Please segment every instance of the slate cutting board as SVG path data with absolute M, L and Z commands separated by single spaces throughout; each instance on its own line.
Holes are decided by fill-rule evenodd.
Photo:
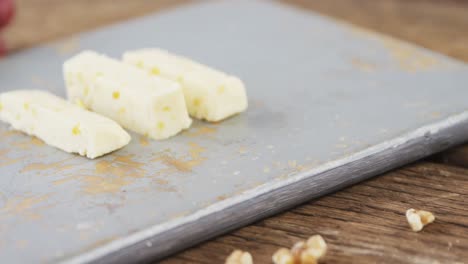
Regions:
M 154 141 L 132 134 L 132 143 L 124 149 L 93 161 L 48 147 L 38 140 L 10 130 L 6 124 L 0 124 L 0 258 L 7 263 L 54 262 L 77 263 L 123 263 L 159 258 L 214 236 L 284 210 L 304 201 L 336 190 L 462 142 L 468 138 L 468 66 L 462 63 L 438 54 L 317 15 L 269 1 L 214 1 L 193 4 L 76 36 L 17 54 L 0 61 L 0 92 L 15 89 L 46 89 L 64 97 L 61 65 L 64 60 L 83 49 L 93 49 L 118 58 L 124 50 L 156 46 L 181 54 L 241 77 L 247 85 L 250 106 L 247 112 L 217 124 L 195 122 L 191 129 L 166 141 Z

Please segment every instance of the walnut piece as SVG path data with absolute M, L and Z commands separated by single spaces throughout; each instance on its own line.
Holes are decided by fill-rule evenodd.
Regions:
M 253 264 L 253 259 L 250 253 L 245 251 L 238 250 L 234 250 L 228 257 L 225 262 L 225 264 Z
M 316 264 L 326 253 L 327 249 L 327 245 L 325 241 L 322 236 L 318 235 L 314 235 L 306 241 L 301 241 L 296 243 L 290 250 L 283 248 L 278 250 L 273 256 L 273 262 L 276 264 Z
M 435 220 L 435 216 L 430 212 L 422 210 L 416 210 L 411 208 L 406 211 L 406 217 L 408 222 L 410 226 L 413 231 L 418 232 L 422 230 L 424 226 L 425 226 L 430 223 L 431 223 Z
M 294 257 L 289 249 L 285 248 L 280 248 L 280 249 L 276 251 L 272 257 L 272 259 L 273 263 L 278 264 L 295 264 L 295 261 Z

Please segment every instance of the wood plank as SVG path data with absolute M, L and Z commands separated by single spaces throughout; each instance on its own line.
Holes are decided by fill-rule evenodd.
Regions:
M 468 200 L 468 170 L 435 163 L 420 162 L 381 176 L 326 197 L 312 201 L 291 211 L 257 223 L 184 252 L 163 262 L 167 264 L 178 263 L 222 263 L 227 255 L 236 248 L 250 251 L 257 263 L 269 263 L 271 256 L 278 247 L 289 247 L 295 242 L 315 234 L 321 234 L 327 241 L 330 249 L 324 263 L 414 263 L 449 263 L 468 259 L 468 211 L 466 207 Z M 436 215 L 436 221 L 419 233 L 411 232 L 404 215 L 407 208 L 421 208 L 431 211 Z
M 468 9 L 468 1 L 458 0 L 448 0 L 444 1 L 430 0 L 416 0 L 412 1 L 402 0 L 383 0 L 379 1 L 371 0 L 330 0 L 326 1 L 314 0 L 281 0 L 284 2 L 303 8 L 311 10 L 367 28 L 393 36 L 425 47 L 456 58 L 461 60 L 468 61 Z
M 72 34 L 92 29 L 120 21 L 177 6 L 189 1 L 187 0 L 160 0 L 156 1 L 146 0 L 136 0 L 132 1 L 122 0 L 63 0 L 15 0 L 17 8 L 16 16 L 11 24 L 6 30 L 4 36 L 6 43 L 8 49 L 12 52 L 16 51 Z
M 450 149 L 441 153 L 435 155 L 429 158 L 430 161 L 451 165 L 466 168 L 468 168 L 468 145 L 464 145 L 459 147 Z

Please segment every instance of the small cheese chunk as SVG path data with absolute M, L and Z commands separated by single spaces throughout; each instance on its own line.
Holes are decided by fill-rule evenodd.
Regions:
M 135 65 L 147 71 L 152 75 L 164 77 L 178 82 L 182 85 L 188 110 L 191 116 L 200 119 L 216 122 L 238 113 L 245 111 L 248 107 L 246 92 L 243 82 L 238 78 L 197 63 L 186 58 L 175 55 L 163 50 L 157 49 L 144 49 L 140 50 L 125 52 L 123 58 L 124 62 Z
M 71 153 L 77 153 L 92 159 L 113 151 L 118 149 L 128 144 L 130 140 L 130 135 L 115 122 L 107 118 L 83 109 L 45 91 L 33 90 L 17 90 L 0 94 L 0 120 L 9 123 L 13 128 L 38 137 L 46 143 L 50 145 Z
M 91 110 L 115 120 L 124 127 L 155 139 L 164 139 L 174 135 L 190 126 L 192 122 L 187 111 L 182 90 L 179 83 L 148 74 L 129 65 L 91 51 L 84 51 L 64 63 L 64 73 L 68 96 L 70 102 L 78 102 Z

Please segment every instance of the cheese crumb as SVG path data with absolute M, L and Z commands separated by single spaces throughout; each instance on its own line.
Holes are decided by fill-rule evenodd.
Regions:
M 165 123 L 163 122 L 158 122 L 157 126 L 159 130 L 163 130 L 165 126 Z
M 297 165 L 297 161 L 295 160 L 289 160 L 288 162 L 288 166 L 291 168 L 295 168 Z
M 24 103 L 23 106 L 24 109 L 27 110 L 29 109 L 29 103 Z
M 406 211 L 406 217 L 408 222 L 410 226 L 413 231 L 418 232 L 422 230 L 424 226 L 431 223 L 435 220 L 435 216 L 430 212 L 422 210 L 416 210 L 411 208 Z
M 253 259 L 250 253 L 245 251 L 237 250 L 235 250 L 229 255 L 225 262 L 225 264 L 253 264 Z
M 78 73 L 77 76 L 78 81 L 81 83 L 85 82 L 84 81 L 83 74 L 82 73 Z
M 72 130 L 72 134 L 76 136 L 77 135 L 81 134 L 81 132 L 79 128 L 79 124 L 75 126 L 74 126 Z
M 199 98 L 195 98 L 193 102 L 194 106 L 198 106 L 197 107 L 201 105 L 202 100 Z
M 217 90 L 218 93 L 221 94 L 225 92 L 225 86 L 224 85 L 220 85 Z
M 159 75 L 160 73 L 160 72 L 159 68 L 155 67 L 154 67 L 152 68 L 151 69 L 151 74 L 154 75 Z
M 76 99 L 75 104 L 79 106 L 81 108 L 86 109 L 86 107 L 83 102 L 82 100 L 78 99 Z
M 120 98 L 120 92 L 116 91 L 114 93 L 113 91 L 112 97 L 117 100 L 118 99 Z

